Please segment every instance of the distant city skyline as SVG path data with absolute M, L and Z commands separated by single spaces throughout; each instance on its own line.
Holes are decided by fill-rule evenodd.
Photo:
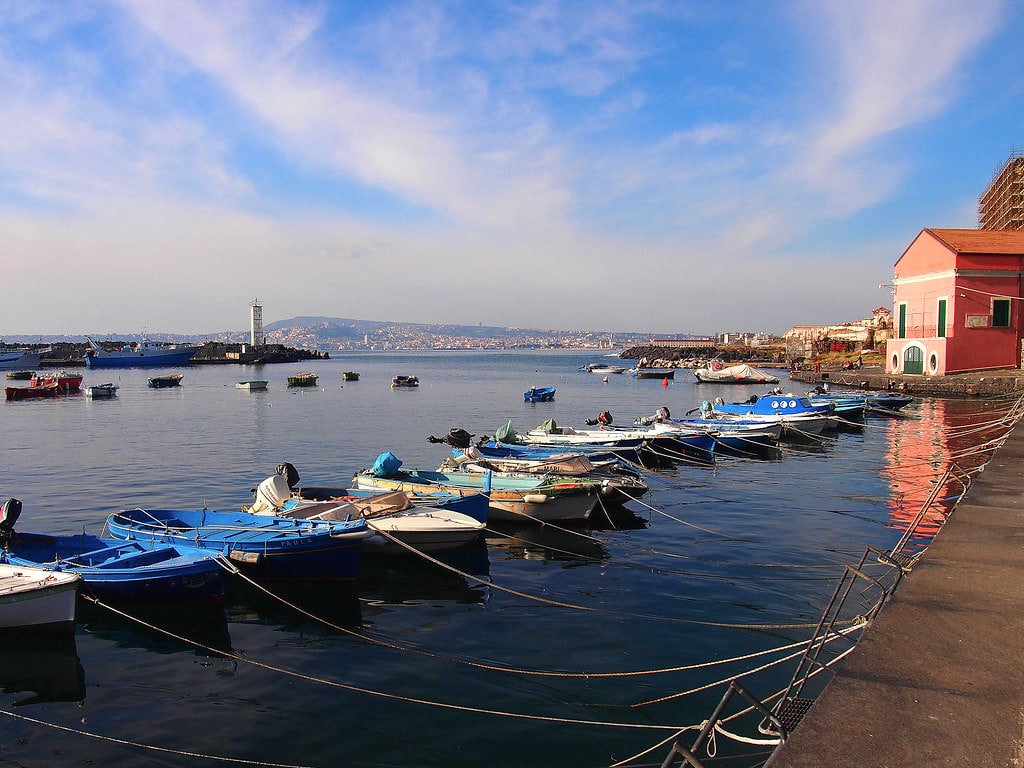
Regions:
M 0 130 L 0 218 L 4 265 L 0 336 L 156 330 L 194 335 L 246 326 L 247 303 L 259 295 L 269 320 L 304 315 L 343 316 L 426 324 L 475 324 L 535 328 L 677 329 L 700 336 L 735 328 L 781 333 L 791 325 L 840 322 L 891 304 L 892 266 L 923 227 L 976 227 L 978 196 L 1024 136 L 1020 48 L 1014 36 L 1024 20 L 1024 5 L 1006 0 L 864 0 L 854 3 L 771 0 L 763 2 L 526 0 L 518 3 L 245 1 L 233 2 L 110 0 L 73 4 L 40 0 L 0 4 L 0 73 L 5 119 Z

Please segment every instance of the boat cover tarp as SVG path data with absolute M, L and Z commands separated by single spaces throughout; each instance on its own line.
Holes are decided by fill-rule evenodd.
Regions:
M 700 378 L 705 381 L 740 382 L 767 383 L 776 383 L 780 380 L 770 373 L 745 364 L 719 368 L 700 369 Z
M 390 452 L 386 452 L 379 455 L 374 464 L 372 470 L 373 476 L 384 478 L 390 477 L 397 473 L 403 462 Z
M 513 427 L 510 419 L 508 422 L 497 429 L 495 434 L 495 438 L 498 442 L 507 443 L 514 443 L 519 442 L 518 435 Z

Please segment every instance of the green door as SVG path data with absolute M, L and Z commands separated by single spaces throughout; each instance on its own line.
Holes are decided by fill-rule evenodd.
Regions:
M 907 304 L 900 304 L 898 310 L 898 338 L 906 338 Z
M 904 361 L 903 370 L 904 374 L 921 375 L 924 371 L 924 357 L 923 352 L 919 347 L 911 346 L 906 349 L 904 353 Z
M 936 335 L 940 338 L 946 337 L 947 299 L 938 299 L 937 331 Z

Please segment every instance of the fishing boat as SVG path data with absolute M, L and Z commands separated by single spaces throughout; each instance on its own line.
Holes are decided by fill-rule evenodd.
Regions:
M 352 487 L 379 492 L 397 490 L 423 497 L 440 494 L 461 495 L 484 492 L 489 496 L 489 520 L 531 520 L 537 522 L 581 522 L 587 519 L 596 505 L 601 491 L 601 482 L 592 480 L 567 477 L 541 477 L 508 473 L 493 473 L 485 474 L 455 471 L 401 470 L 401 461 L 388 451 L 378 457 L 373 467 L 356 473 L 352 482 Z
M 166 388 L 179 386 L 183 378 L 183 374 L 177 373 L 173 374 L 152 377 L 148 378 L 147 383 L 150 388 Z
M 224 595 L 226 572 L 213 553 L 185 545 L 154 542 L 121 541 L 87 534 L 55 535 L 15 531 L 14 527 L 23 507 L 18 499 L 10 499 L 0 507 L 0 561 L 11 565 L 37 567 L 53 572 L 77 574 L 82 577 L 82 589 L 101 597 L 135 600 L 216 600 Z
M 76 574 L 57 572 L 33 567 L 9 564 L 0 562 L 0 630 L 70 631 L 75 620 L 76 593 L 81 577 Z
M 152 342 L 143 336 L 141 341 L 120 345 L 117 349 L 109 350 L 97 343 L 87 335 L 87 348 L 85 352 L 85 363 L 87 368 L 138 367 L 164 367 L 187 365 L 199 350 L 201 346 L 190 344 L 168 344 Z
M 48 387 L 55 386 L 67 394 L 79 392 L 82 382 L 84 378 L 82 374 L 72 373 L 62 370 L 59 371 L 35 374 L 29 378 L 29 387 Z
M 675 368 L 647 367 L 637 367 L 630 369 L 630 374 L 639 379 L 674 379 L 675 372 Z
M 416 501 L 404 492 L 394 491 L 379 493 L 349 489 L 316 488 L 297 490 L 290 486 L 286 475 L 279 472 L 261 482 L 255 493 L 255 502 L 246 510 L 252 514 L 316 520 L 349 520 L 362 518 L 375 534 L 363 541 L 364 554 L 400 554 L 410 551 L 433 551 L 461 547 L 479 536 L 486 527 L 488 500 L 485 494 L 434 496 Z
M 710 360 L 705 367 L 694 369 L 693 373 L 698 383 L 743 384 L 776 384 L 780 381 L 778 377 L 757 368 L 744 364 L 728 366 L 718 360 Z
M 246 380 L 248 381 L 237 382 L 235 386 L 239 389 L 254 391 L 263 391 L 267 389 L 269 381 L 263 380 Z
M 471 446 L 466 449 L 452 449 L 452 457 L 448 458 L 438 467 L 439 472 L 454 470 L 479 473 L 517 473 L 544 477 L 553 476 L 584 478 L 601 482 L 601 493 L 609 500 L 621 502 L 640 498 L 649 492 L 649 486 L 643 480 L 640 473 L 628 467 L 616 457 L 609 457 L 593 460 L 586 455 L 578 452 L 556 453 L 543 457 L 510 457 L 486 456 L 478 446 Z
M 418 387 L 419 385 L 418 377 L 411 375 L 397 375 L 392 378 L 391 387 L 394 388 L 409 388 Z
M 313 372 L 306 372 L 287 377 L 287 387 L 316 387 L 318 379 L 318 374 Z
M 342 381 L 358 381 L 360 376 L 359 372 L 353 371 L 346 371 L 341 374 Z
M 197 547 L 215 554 L 223 554 L 245 572 L 255 577 L 276 578 L 305 578 L 331 580 L 351 580 L 355 578 L 364 540 L 374 534 L 362 519 L 342 521 L 310 520 L 263 516 L 242 512 L 222 512 L 204 509 L 147 509 L 137 508 L 110 514 L 106 526 L 114 538 L 146 544 L 167 544 Z
M 850 390 L 833 390 L 829 384 L 825 383 L 808 393 L 807 397 L 813 403 L 832 403 L 836 408 L 837 413 L 842 413 L 845 404 L 853 404 L 849 407 L 859 406 L 867 413 L 876 413 L 884 415 L 893 415 L 914 401 L 913 397 L 892 392 L 861 392 Z
M 4 392 L 7 400 L 15 400 L 58 397 L 64 395 L 79 393 L 83 376 L 76 374 L 71 374 L 64 371 L 31 376 L 28 387 L 5 387 Z
M 839 428 L 833 404 L 828 403 L 814 404 L 806 397 L 789 394 L 782 395 L 770 393 L 763 396 L 752 395 L 748 400 L 736 403 L 725 404 L 720 397 L 711 402 L 704 401 L 701 407 L 709 406 L 708 413 L 742 418 L 748 420 L 761 420 L 769 422 L 782 422 L 782 436 L 799 438 L 804 436 L 820 434 L 823 430 Z
M 31 370 L 13 370 L 6 372 L 6 378 L 9 380 L 28 380 L 35 376 L 35 372 Z
M 524 400 L 527 402 L 540 402 L 553 401 L 555 396 L 555 387 L 534 387 L 524 393 Z
M 34 351 L 24 348 L 8 347 L 0 342 L 0 370 L 13 371 L 22 371 L 39 367 L 42 357 L 49 352 L 49 348 L 38 351 Z
M 110 398 L 116 396 L 119 385 L 112 383 L 104 383 L 106 384 L 91 385 L 84 387 L 85 396 L 95 399 L 102 398 Z

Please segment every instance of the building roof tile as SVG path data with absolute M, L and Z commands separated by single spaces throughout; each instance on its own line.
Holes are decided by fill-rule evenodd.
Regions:
M 995 254 L 1010 254 L 1017 255 L 1024 254 L 1024 230 L 949 229 L 925 229 L 932 235 L 954 251 L 960 253 Z

